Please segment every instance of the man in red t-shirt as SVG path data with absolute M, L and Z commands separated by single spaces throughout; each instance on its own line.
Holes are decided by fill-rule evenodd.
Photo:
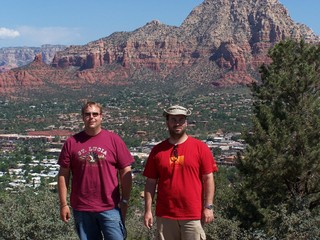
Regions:
M 181 106 L 176 105 L 168 108 L 163 114 L 166 118 L 166 123 L 170 137 L 155 146 L 152 150 L 147 161 L 143 174 L 147 178 L 145 186 L 145 206 L 144 225 L 149 229 L 153 226 L 152 203 L 157 188 L 156 210 L 158 238 L 165 240 L 196 240 L 205 239 L 205 234 L 201 224 L 212 222 L 214 218 L 213 209 L 214 191 L 215 189 L 213 173 L 218 170 L 213 155 L 207 145 L 203 142 L 187 135 L 186 133 L 187 123 L 186 117 L 191 115 L 191 111 Z
M 102 108 L 100 104 L 95 102 L 88 102 L 82 108 L 82 117 L 84 124 L 84 130 L 67 139 L 60 154 L 58 162 L 60 169 L 58 176 L 58 188 L 60 203 L 60 213 L 61 219 L 65 222 L 69 222 L 71 214 L 69 206 L 67 203 L 67 191 L 69 187 L 69 181 L 72 180 L 70 200 L 70 204 L 73 210 L 73 214 L 77 233 L 81 240 L 90 240 L 103 239 L 123 240 L 126 235 L 124 224 L 132 184 L 131 165 L 133 162 L 133 158 L 122 139 L 117 135 L 102 128 Z M 120 184 L 118 181 L 119 174 Z

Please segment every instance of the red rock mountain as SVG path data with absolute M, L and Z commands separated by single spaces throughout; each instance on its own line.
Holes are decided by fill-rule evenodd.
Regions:
M 297 40 L 303 39 L 307 42 L 320 43 L 320 37 L 316 35 L 305 25 L 296 23 L 291 19 L 287 9 L 277 0 L 206 0 L 191 12 L 179 27 L 166 25 L 155 20 L 131 32 L 116 32 L 107 37 L 94 41 L 82 46 L 71 46 L 62 51 L 56 52 L 51 65 L 44 64 L 39 55 L 35 58 L 34 62 L 24 67 L 13 69 L 0 75 L 0 94 L 17 92 L 19 88 L 34 89 L 54 89 L 54 86 L 62 85 L 73 89 L 92 84 L 115 85 L 130 84 L 136 80 L 163 81 L 171 79 L 179 79 L 190 82 L 223 86 L 239 84 L 246 84 L 256 79 L 258 67 L 262 64 L 270 61 L 267 56 L 267 50 L 279 41 L 291 38 Z

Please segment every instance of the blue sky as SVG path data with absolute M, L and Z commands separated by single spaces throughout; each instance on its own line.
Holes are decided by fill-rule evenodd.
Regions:
M 53 1 L 43 0 L 3 0 L 0 6 L 0 47 L 20 47 L 24 46 L 33 47 L 38 47 L 45 44 L 82 45 L 109 35 L 114 32 L 121 31 L 131 31 L 143 26 L 147 23 L 155 19 L 165 24 L 176 26 L 180 26 L 184 19 L 186 18 L 193 8 L 203 2 L 203 0 L 117 0 L 57 0 Z M 289 11 L 290 15 L 294 21 L 305 24 L 309 27 L 318 35 L 320 35 L 320 22 L 319 20 L 320 0 L 279 0 Z

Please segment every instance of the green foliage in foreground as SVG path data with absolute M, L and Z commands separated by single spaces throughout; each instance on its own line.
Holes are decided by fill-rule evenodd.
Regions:
M 19 240 L 24 239 L 37 240 L 50 239 L 54 240 L 77 239 L 77 236 L 74 230 L 73 218 L 67 225 L 60 220 L 59 213 L 59 208 L 58 193 L 47 190 L 45 186 L 35 192 L 32 188 L 18 193 L 11 193 L 3 192 L 0 196 L 0 239 L 7 240 Z M 226 208 L 230 205 L 233 193 L 233 189 L 227 186 L 230 184 L 229 179 L 234 179 L 235 172 L 235 168 L 225 168 L 221 167 L 219 171 L 216 175 L 216 182 L 218 189 L 216 195 L 216 208 L 215 212 L 216 220 L 210 224 L 205 226 L 205 230 L 209 239 L 237 239 L 238 236 L 244 236 L 239 227 L 239 222 L 227 218 L 224 212 L 224 208 Z M 144 202 L 140 195 L 143 190 L 144 185 L 144 177 L 139 175 L 134 178 L 134 184 L 131 196 L 129 209 L 126 221 L 126 226 L 128 234 L 127 240 L 149 240 L 154 239 L 156 229 L 148 230 L 143 225 Z
M 64 224 L 59 218 L 59 204 L 57 194 L 45 190 L 34 192 L 32 189 L 25 192 L 6 194 L 2 193 L 0 196 L 0 239 L 7 240 L 45 240 L 43 239 L 52 240 L 63 240 L 74 239 L 73 225 Z

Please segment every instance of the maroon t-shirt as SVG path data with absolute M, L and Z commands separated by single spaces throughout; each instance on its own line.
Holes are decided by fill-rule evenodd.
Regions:
M 95 136 L 89 136 L 83 131 L 67 139 L 63 147 L 59 157 L 58 164 L 62 167 L 66 168 L 70 167 L 72 175 L 72 186 L 71 190 L 70 203 L 73 208 L 80 211 L 87 211 L 98 212 L 112 209 L 116 207 L 120 200 L 120 193 L 117 173 L 118 169 L 122 169 L 132 164 L 134 160 L 122 139 L 116 134 L 103 129 L 100 133 Z

